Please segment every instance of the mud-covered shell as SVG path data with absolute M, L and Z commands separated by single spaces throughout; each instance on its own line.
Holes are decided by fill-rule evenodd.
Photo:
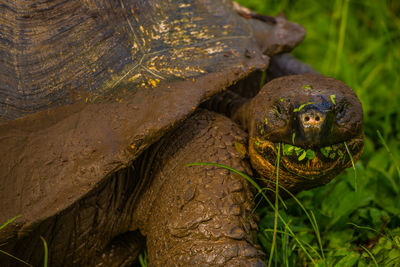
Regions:
M 230 1 L 219 0 L 175 1 L 158 0 L 116 1 L 93 0 L 79 1 L 26 1 L 18 0 L 2 4 L 0 15 L 0 149 L 2 153 L 0 160 L 0 224 L 21 213 L 20 218 L 0 233 L 0 241 L 5 240 L 16 233 L 22 234 L 31 225 L 61 212 L 81 198 L 112 173 L 127 166 L 144 150 L 194 111 L 200 103 L 246 76 L 255 69 L 264 69 L 268 63 L 268 57 L 263 52 L 271 54 L 291 48 L 301 40 L 304 33 L 298 27 L 290 28 L 284 19 L 275 25 L 247 20 L 236 13 Z

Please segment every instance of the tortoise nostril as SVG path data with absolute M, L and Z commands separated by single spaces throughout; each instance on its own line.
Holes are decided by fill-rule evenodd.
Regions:
M 304 121 L 309 121 L 310 119 L 310 117 L 306 116 L 304 119 Z
M 315 119 L 316 121 L 320 121 L 320 117 L 318 115 Z

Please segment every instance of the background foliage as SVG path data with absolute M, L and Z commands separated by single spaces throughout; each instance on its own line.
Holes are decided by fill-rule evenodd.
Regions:
M 318 266 L 400 266 L 400 172 L 398 163 L 400 159 L 400 18 L 400 1 L 368 0 L 337 0 L 333 1 L 289 0 L 240 0 L 239 3 L 263 14 L 276 15 L 282 12 L 291 20 L 304 26 L 307 30 L 307 35 L 302 44 L 293 51 L 298 58 L 308 63 L 321 73 L 340 79 L 352 87 L 359 97 L 363 105 L 366 142 L 362 158 L 356 163 L 357 183 L 357 192 L 355 188 L 354 170 L 349 169 L 325 187 L 302 193 L 297 197 L 315 218 L 319 228 L 313 227 L 305 213 L 294 200 L 286 201 L 287 209 L 280 207 L 280 212 L 303 246 L 303 250 L 281 221 L 278 227 L 278 241 L 273 257 L 272 266 L 307 266 L 311 263 Z M 263 208 L 258 211 L 261 217 L 259 239 L 268 256 L 271 249 L 274 214 L 270 208 Z

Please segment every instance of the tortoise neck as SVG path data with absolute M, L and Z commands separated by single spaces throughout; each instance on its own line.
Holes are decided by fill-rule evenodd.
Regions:
M 244 129 L 247 129 L 247 111 L 250 99 L 243 97 L 236 93 L 230 90 L 227 90 L 213 97 L 209 100 L 202 104 L 201 107 L 220 113 L 224 114 L 232 119 Z
M 248 130 L 250 126 L 250 115 L 249 117 L 251 104 L 251 99 L 244 98 L 240 98 L 239 100 L 238 98 L 236 104 L 232 106 L 232 108 L 230 116 L 236 123 L 240 125 L 242 129 L 248 131 Z

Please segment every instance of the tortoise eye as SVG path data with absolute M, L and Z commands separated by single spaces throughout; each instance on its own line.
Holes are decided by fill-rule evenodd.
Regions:
M 337 118 L 338 120 L 342 119 L 345 115 L 347 110 L 350 106 L 350 104 L 345 102 L 344 104 L 343 102 L 339 104 L 337 110 Z
M 282 105 L 277 104 L 274 109 L 274 111 L 276 118 L 277 118 L 281 121 L 286 121 L 287 119 L 285 107 L 280 106 Z
M 282 113 L 280 105 L 276 105 L 275 112 L 276 110 L 276 113 L 278 116 L 282 114 Z

